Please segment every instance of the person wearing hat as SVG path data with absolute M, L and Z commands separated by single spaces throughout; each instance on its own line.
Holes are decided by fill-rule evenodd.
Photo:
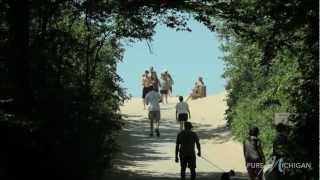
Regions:
M 177 135 L 175 153 L 175 160 L 178 164 L 180 157 L 181 175 L 181 180 L 185 180 L 185 176 L 186 168 L 188 167 L 190 168 L 191 176 L 191 180 L 195 180 L 196 178 L 196 165 L 195 144 L 196 146 L 198 151 L 197 155 L 201 158 L 201 151 L 200 142 L 197 134 L 191 130 L 193 126 L 191 122 L 185 122 L 185 129 L 182 131 Z M 178 157 L 179 154 L 179 159 Z

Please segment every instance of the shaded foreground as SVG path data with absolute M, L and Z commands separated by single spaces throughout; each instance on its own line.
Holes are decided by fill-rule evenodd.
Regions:
M 176 136 L 179 131 L 179 125 L 174 118 L 176 98 L 170 98 L 169 104 L 161 105 L 161 114 L 160 137 L 149 137 L 149 122 L 147 118 L 147 111 L 143 109 L 141 99 L 135 99 L 131 100 L 122 108 L 125 118 L 124 122 L 126 126 L 119 136 L 118 141 L 120 143 L 121 151 L 114 161 L 115 169 L 107 173 L 106 179 L 179 179 L 180 171 L 180 164 L 174 162 L 174 152 Z M 245 169 L 241 144 L 233 141 L 232 135 L 229 129 L 225 126 L 225 122 L 223 116 L 225 105 L 223 101 L 224 93 L 216 96 L 190 102 L 192 120 L 190 120 L 194 125 L 194 131 L 198 133 L 202 149 L 202 156 L 210 161 L 213 165 L 201 158 L 197 158 L 197 179 L 219 179 L 223 170 L 228 171 L 233 168 L 239 175 L 244 176 Z M 213 104 L 209 107 L 216 106 L 213 110 L 208 108 L 209 104 Z M 187 170 L 187 178 L 189 175 L 189 170 Z
M 117 172 L 111 172 L 107 173 L 106 178 L 109 180 L 116 180 L 120 179 L 133 180 L 151 180 L 149 179 L 156 180 L 177 180 L 181 179 L 176 175 L 175 176 L 171 175 L 155 176 L 144 174 L 136 174 L 132 172 L 126 171 L 119 171 Z M 198 173 L 197 178 L 197 180 L 220 180 L 220 177 L 222 172 L 214 172 L 212 173 Z M 243 174 L 239 174 L 235 177 L 232 177 L 233 180 L 243 180 L 248 178 Z M 190 174 L 187 174 L 187 178 L 188 180 L 188 175 Z

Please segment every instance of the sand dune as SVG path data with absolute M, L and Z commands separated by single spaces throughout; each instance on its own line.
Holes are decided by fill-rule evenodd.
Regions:
M 133 98 L 125 103 L 121 108 L 121 112 L 126 116 L 125 121 L 126 125 L 124 130 L 121 133 L 118 140 L 123 150 L 115 160 L 116 169 L 142 175 L 149 175 L 154 177 L 158 176 L 175 177 L 179 177 L 179 164 L 174 162 L 174 152 L 176 135 L 179 131 L 179 126 L 175 119 L 175 105 L 178 101 L 177 97 L 171 97 L 168 104 L 161 104 L 161 137 L 149 137 L 149 122 L 147 118 L 147 110 L 143 109 L 142 98 Z M 197 171 L 201 173 L 209 173 L 220 172 L 224 170 L 234 169 L 238 172 L 245 172 L 244 162 L 242 149 L 242 145 L 234 140 L 230 131 L 225 125 L 224 114 L 226 107 L 225 97 L 227 93 L 223 92 L 222 93 L 197 100 L 188 100 L 190 106 L 192 118 L 190 120 L 194 125 L 194 131 L 197 132 L 201 140 L 202 151 L 203 157 L 219 167 L 215 167 L 208 162 L 200 158 L 197 159 Z

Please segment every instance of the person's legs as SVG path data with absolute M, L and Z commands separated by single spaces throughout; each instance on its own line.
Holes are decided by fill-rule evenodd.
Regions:
M 180 126 L 180 131 L 184 130 L 183 129 L 183 123 L 184 125 L 183 121 L 179 120 Z
M 190 168 L 191 178 L 191 180 L 195 180 L 196 178 L 196 172 L 195 168 Z
M 196 157 L 194 156 L 190 156 L 188 159 L 188 165 L 190 169 L 191 176 L 191 180 L 195 180 L 196 178 Z
M 144 87 L 142 91 L 142 99 L 144 108 L 144 110 L 146 105 L 145 102 L 146 88 Z
M 183 118 L 182 120 L 182 115 L 180 114 L 178 115 L 178 119 L 180 126 L 180 131 L 182 131 L 184 127 Z
M 161 99 L 160 101 L 164 104 L 164 95 L 162 91 L 160 91 Z
M 160 125 L 160 111 L 155 111 L 155 117 L 156 127 L 156 131 L 158 138 L 160 135 L 159 127 Z
M 156 130 L 159 131 L 159 129 L 160 121 L 158 120 L 156 120 Z
M 247 167 L 248 174 L 249 178 L 249 180 L 255 180 L 255 176 L 254 169 L 250 167 Z
M 262 180 L 263 178 L 263 169 L 261 168 L 256 168 L 255 172 L 256 176 L 255 174 L 256 178 L 255 176 L 256 180 Z
M 181 180 L 185 180 L 185 175 L 187 166 L 187 162 L 185 158 L 184 157 L 180 155 L 180 160 L 181 170 L 180 175 L 181 173 Z
M 249 167 L 251 166 L 247 167 L 248 175 L 250 180 L 262 180 L 263 178 L 263 169 L 258 167 Z M 259 162 L 252 162 L 255 163 L 261 163 Z
M 150 128 L 150 136 L 153 136 L 153 122 L 154 116 L 152 111 L 149 112 Z
M 181 173 L 180 171 L 181 176 L 181 180 L 185 180 L 186 168 L 187 167 L 181 167 Z
M 144 109 L 146 109 L 145 99 L 144 98 L 142 99 L 143 103 Z
M 168 103 L 168 90 L 166 94 L 165 95 L 165 99 L 167 105 Z

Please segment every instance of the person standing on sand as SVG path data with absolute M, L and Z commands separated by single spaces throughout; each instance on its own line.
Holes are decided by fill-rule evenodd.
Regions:
M 189 118 L 191 118 L 190 110 L 189 109 L 189 105 L 185 102 L 183 101 L 183 97 L 181 96 L 179 96 L 179 101 L 176 105 L 176 120 L 178 120 L 180 124 L 180 131 L 182 131 L 185 123 L 188 119 Z
M 151 65 L 150 70 L 150 75 L 152 82 L 153 88 L 158 92 L 159 92 L 159 88 L 160 84 L 156 71 L 154 71 L 154 69 Z
M 160 123 L 160 107 L 159 103 L 160 99 L 160 95 L 159 94 L 153 86 L 153 89 L 146 95 L 145 100 L 146 105 L 148 105 L 148 117 L 150 121 L 150 136 L 153 136 L 153 130 L 154 128 L 153 123 L 155 120 L 156 126 L 155 131 L 157 136 L 159 137 L 160 135 L 159 127 Z
M 165 103 L 168 104 L 168 95 L 170 87 L 170 83 L 168 79 L 166 78 L 165 74 L 162 73 L 161 75 L 160 82 L 160 90 L 161 98 L 161 102 L 163 103 L 167 102 Z
M 262 149 L 261 141 L 258 137 L 259 133 L 259 129 L 256 127 L 254 127 L 249 130 L 249 136 L 245 141 L 243 147 L 244 155 L 247 169 L 249 177 L 250 180 L 262 180 L 263 174 L 263 166 L 265 162 L 265 158 Z
M 196 146 L 198 151 L 197 155 L 201 158 L 201 151 L 200 142 L 197 134 L 191 130 L 193 125 L 189 122 L 185 122 L 185 130 L 182 131 L 177 135 L 175 153 L 175 160 L 178 164 L 179 161 L 178 154 L 180 158 L 181 172 L 181 180 L 185 180 L 185 176 L 186 168 L 188 167 L 190 168 L 191 176 L 191 180 L 195 180 L 196 178 L 196 165 L 195 144 Z
M 142 92 L 142 96 L 144 108 L 145 110 L 145 98 L 146 94 L 152 90 L 152 83 L 151 76 L 149 76 L 149 72 L 147 69 L 144 74 L 142 76 L 142 84 L 143 88 Z
M 173 79 L 169 72 L 166 70 L 164 70 L 165 77 L 168 79 L 170 85 L 169 90 L 169 95 L 172 95 L 172 92 L 173 88 L 172 87 L 174 83 Z

